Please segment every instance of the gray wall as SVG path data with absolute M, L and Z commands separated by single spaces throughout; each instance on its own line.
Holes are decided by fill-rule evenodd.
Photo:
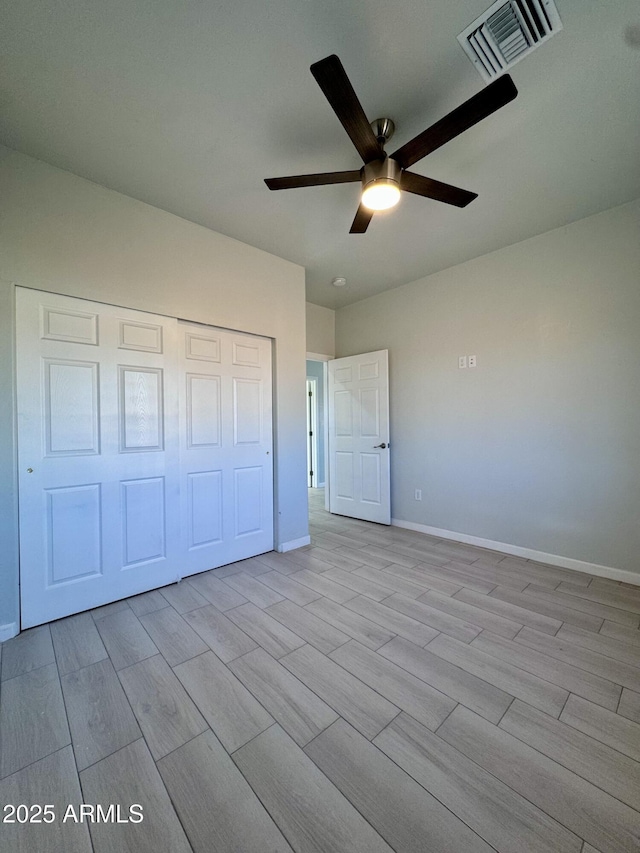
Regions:
M 306 321 L 307 353 L 326 355 L 333 357 L 335 353 L 335 311 L 312 303 L 306 303 Z
M 274 340 L 275 395 L 275 465 L 276 541 L 279 545 L 304 539 L 308 535 L 304 395 L 306 345 L 304 271 L 301 267 L 7 149 L 0 147 L 0 446 L 0 632 L 18 618 L 17 518 L 15 510 L 15 459 L 13 389 L 14 284 L 71 295 L 267 336 Z
M 316 486 L 323 486 L 325 483 L 325 401 L 324 378 L 324 363 L 322 362 L 307 360 L 306 364 L 307 374 L 307 378 L 317 378 L 317 405 L 318 409 L 317 440 L 317 446 L 318 456 L 316 468 Z
M 591 217 L 336 311 L 336 356 L 389 348 L 391 376 L 392 510 L 394 518 L 619 569 L 640 572 L 640 200 Z M 458 355 L 477 355 L 477 368 L 458 370 Z M 414 501 L 414 489 L 423 489 L 423 502 Z

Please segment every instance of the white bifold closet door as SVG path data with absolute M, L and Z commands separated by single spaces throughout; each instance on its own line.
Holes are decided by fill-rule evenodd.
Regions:
M 181 577 L 273 548 L 271 429 L 271 350 L 269 340 L 188 324 L 169 318 L 58 295 L 17 288 L 17 378 L 21 601 L 23 629 L 173 582 Z
M 273 548 L 272 390 L 271 369 L 271 340 L 188 323 L 179 322 L 181 450 L 182 527 L 184 539 L 181 573 L 185 576 L 266 552 Z

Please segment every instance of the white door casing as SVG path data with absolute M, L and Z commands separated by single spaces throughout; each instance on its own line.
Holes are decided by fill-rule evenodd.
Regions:
M 318 439 L 317 413 L 318 409 L 317 402 L 317 378 L 313 377 L 308 377 L 306 381 L 307 405 L 307 484 L 309 488 L 316 488 L 318 477 Z
M 329 489 L 329 509 L 333 513 L 385 524 L 391 524 L 390 489 L 388 350 L 374 352 L 328 361 Z
M 249 528 L 256 517 L 253 489 L 257 478 L 270 492 L 259 497 L 261 526 L 269 518 L 261 540 L 269 551 L 273 543 L 271 455 L 264 475 L 253 475 L 243 447 L 255 437 L 242 413 L 254 411 L 257 399 L 261 407 L 260 431 L 271 442 L 270 366 L 268 392 L 256 392 L 250 376 L 228 377 L 232 404 L 224 416 L 231 419 L 234 438 L 226 447 L 236 489 L 247 501 L 230 500 L 235 522 L 222 524 L 224 548 L 209 548 L 210 564 L 194 566 L 185 519 L 197 517 L 191 528 L 212 529 L 209 514 L 220 514 L 213 502 L 206 506 L 206 475 L 197 482 L 195 503 L 189 491 L 189 474 L 202 475 L 202 470 L 187 470 L 194 430 L 206 431 L 207 425 L 187 416 L 186 374 L 182 362 L 184 328 L 174 319 L 17 287 L 17 375 L 21 596 L 23 629 L 170 583 L 182 576 L 234 560 L 257 553 Z M 215 468 L 208 459 L 205 474 Z M 199 398 L 202 413 L 209 405 Z

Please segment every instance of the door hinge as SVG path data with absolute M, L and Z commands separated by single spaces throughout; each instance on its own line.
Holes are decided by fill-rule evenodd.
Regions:
M 309 433 L 310 438 L 312 435 L 313 437 L 313 433 L 311 430 Z
M 308 394 L 309 397 L 312 397 L 313 396 L 312 391 L 309 391 Z

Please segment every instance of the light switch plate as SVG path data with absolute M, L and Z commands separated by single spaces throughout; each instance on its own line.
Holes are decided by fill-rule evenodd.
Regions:
M 466 368 L 467 366 L 467 356 L 459 356 L 459 361 L 458 365 L 460 369 Z

